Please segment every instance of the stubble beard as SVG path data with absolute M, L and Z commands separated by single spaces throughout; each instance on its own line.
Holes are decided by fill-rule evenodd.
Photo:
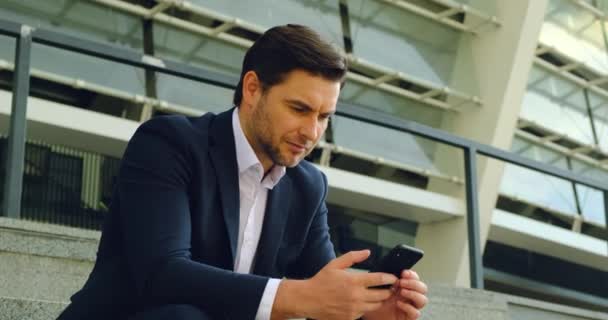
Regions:
M 280 146 L 279 147 L 280 140 L 275 146 L 272 140 L 272 122 L 268 115 L 264 101 L 263 97 L 258 103 L 253 113 L 253 133 L 255 131 L 256 139 L 263 152 L 270 158 L 273 164 L 288 167 L 294 167 L 309 153 L 308 149 L 301 158 L 297 158 L 293 163 L 288 162 L 281 153 Z

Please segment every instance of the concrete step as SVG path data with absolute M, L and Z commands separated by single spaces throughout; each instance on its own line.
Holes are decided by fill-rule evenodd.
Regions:
M 45 320 L 56 319 L 60 313 L 65 307 L 67 303 L 40 300 L 36 300 L 20 298 L 6 297 L 0 296 L 0 320 Z
M 93 266 L 100 234 L 99 232 L 0 217 L 0 320 L 22 320 L 55 319 L 66 306 L 70 296 L 82 287 Z M 430 303 L 423 311 L 422 320 L 512 320 L 516 319 L 553 320 L 608 320 L 608 314 L 564 306 L 487 291 L 432 284 L 428 287 Z
M 99 232 L 0 217 L 0 296 L 40 300 L 61 301 L 69 301 L 70 296 L 82 287 L 92 268 L 98 244 Z

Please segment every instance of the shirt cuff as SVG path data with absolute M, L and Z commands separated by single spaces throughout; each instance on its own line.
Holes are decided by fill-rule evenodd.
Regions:
M 270 278 L 267 283 L 260 302 L 256 315 L 255 320 L 270 320 L 272 309 L 276 295 L 281 279 Z

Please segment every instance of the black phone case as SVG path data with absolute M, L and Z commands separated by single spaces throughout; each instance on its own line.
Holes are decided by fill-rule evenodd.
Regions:
M 405 269 L 410 269 L 423 257 L 424 253 L 422 250 L 405 245 L 402 244 L 395 247 L 387 254 L 383 257 L 378 264 L 374 265 L 370 272 L 379 272 L 390 273 L 394 275 L 398 278 L 401 278 L 401 272 Z M 384 286 L 377 286 L 372 288 L 390 288 L 389 284 Z

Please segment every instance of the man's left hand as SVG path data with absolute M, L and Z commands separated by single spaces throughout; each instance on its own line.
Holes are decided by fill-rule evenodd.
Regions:
M 373 311 L 366 313 L 363 318 L 366 320 L 378 320 L 382 319 L 395 320 L 414 320 L 419 318 L 421 314 L 420 310 L 427 304 L 428 300 L 426 296 L 427 290 L 427 285 L 420 280 L 418 274 L 412 270 L 404 270 L 398 282 L 392 287 L 393 293 L 390 298 L 386 300 L 382 303 L 381 307 Z

